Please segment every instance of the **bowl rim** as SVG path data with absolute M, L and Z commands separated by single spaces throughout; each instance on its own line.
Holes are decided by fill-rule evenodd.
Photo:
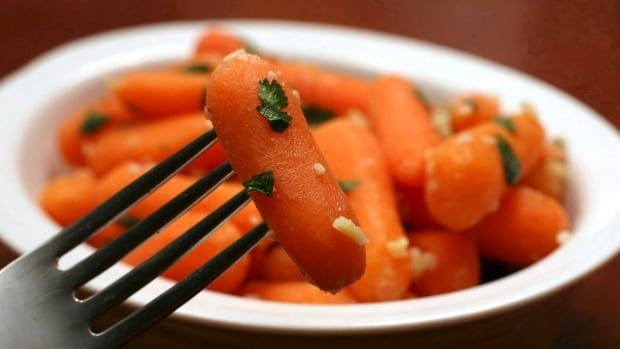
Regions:
M 548 84 L 514 70 L 472 55 L 414 39 L 362 29 L 330 25 L 283 21 L 226 20 L 221 21 L 177 22 L 139 26 L 111 31 L 67 43 L 39 57 L 0 80 L 0 112 L 14 112 L 18 93 L 42 76 L 48 79 L 60 79 L 60 73 L 72 72 L 58 84 L 42 85 L 32 89 L 31 104 L 23 113 L 32 113 L 57 95 L 55 89 L 71 86 L 111 64 L 122 65 L 146 62 L 149 55 L 164 59 L 174 59 L 189 51 L 191 40 L 206 26 L 215 25 L 238 32 L 275 53 L 285 45 L 284 53 L 320 61 L 327 55 L 330 61 L 347 62 L 381 72 L 408 70 L 404 60 L 412 55 L 428 61 L 432 68 L 458 69 L 461 75 L 480 73 L 518 85 L 523 84 L 542 97 L 556 98 L 567 108 L 587 116 L 592 127 L 597 129 L 606 145 L 620 149 L 620 138 L 615 128 L 594 111 L 574 98 Z M 602 243 L 577 235 L 570 242 L 535 265 L 497 281 L 470 289 L 425 299 L 339 306 L 304 305 L 266 302 L 210 292 L 203 292 L 176 312 L 174 316 L 193 322 L 244 330 L 314 334 L 376 332 L 429 328 L 481 318 L 511 309 L 544 297 L 577 281 L 611 258 L 620 249 L 620 239 L 612 238 L 610 242 Z M 7 231 L 13 230 L 25 233 L 29 229 L 35 228 L 50 232 L 58 231 L 58 227 L 38 211 L 36 204 L 19 185 L 0 187 L 0 236 L 7 245 L 19 252 L 32 249 L 35 245 L 26 243 Z M 35 117 L 26 115 L 25 120 L 12 121 L 0 117 L 0 161 L 12 165 L 0 170 L 0 180 L 22 184 L 17 168 L 20 134 Z M 620 226 L 620 194 L 613 197 L 614 207 L 596 229 L 615 238 L 614 229 Z M 97 55 L 109 48 L 118 46 L 127 49 L 129 53 L 98 61 Z M 145 287 L 151 296 L 170 286 L 171 282 L 159 279 Z M 387 59 L 375 51 L 380 48 L 396 51 L 400 57 Z M 137 307 L 148 299 L 137 294 L 129 299 L 129 303 Z M 75 249 L 77 259 L 93 251 L 89 246 Z M 316 50 L 325 42 L 330 42 L 328 52 Z M 129 268 L 115 265 L 113 272 L 124 273 Z M 349 47 L 369 55 L 352 56 Z M 422 74 L 419 70 L 406 71 L 408 76 Z M 16 200 L 30 207 L 11 206 Z M 271 40 L 284 41 L 271 46 Z M 347 44 L 338 49 L 335 44 Z M 25 219 L 33 214 L 36 219 Z

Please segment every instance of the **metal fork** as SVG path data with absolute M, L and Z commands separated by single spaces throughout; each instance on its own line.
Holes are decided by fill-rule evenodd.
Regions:
M 28 254 L 23 255 L 0 272 L 0 348 L 112 348 L 122 345 L 172 312 L 202 290 L 260 241 L 270 229 L 262 222 L 193 273 L 145 305 L 102 332 L 94 334 L 90 325 L 93 319 L 124 300 L 158 276 L 180 257 L 249 202 L 249 194 L 243 190 L 152 257 L 100 291 L 83 300 L 79 300 L 74 296 L 77 289 L 121 259 L 125 255 L 187 210 L 233 174 L 229 163 L 222 164 L 151 215 L 130 228 L 122 235 L 67 270 L 57 268 L 57 259 L 114 220 L 176 173 L 186 164 L 211 146 L 216 140 L 216 134 L 210 130 L 153 168 L 77 222 L 63 230 L 43 245 Z

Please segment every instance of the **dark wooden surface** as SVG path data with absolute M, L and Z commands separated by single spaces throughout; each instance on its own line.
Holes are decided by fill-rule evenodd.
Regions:
M 448 46 L 482 56 L 518 69 L 555 85 L 587 103 L 618 127 L 620 126 L 620 1 L 487 0 L 483 1 L 418 1 L 400 0 L 354 1 L 322 0 L 208 1 L 202 0 L 150 1 L 128 0 L 113 1 L 29 0 L 0 0 L 0 78 L 16 69 L 34 57 L 66 41 L 98 32 L 133 25 L 175 20 L 219 18 L 273 18 L 330 23 L 368 28 L 417 38 Z M 569 314 L 557 342 L 557 348 L 620 348 L 620 302 L 616 299 L 620 293 L 620 256 L 583 281 L 575 295 Z M 0 266 L 5 264 L 15 256 L 0 244 Z

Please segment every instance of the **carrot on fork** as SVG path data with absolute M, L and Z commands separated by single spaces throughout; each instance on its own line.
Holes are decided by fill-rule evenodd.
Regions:
M 366 270 L 361 279 L 347 288 L 358 300 L 367 302 L 392 300 L 403 298 L 408 290 L 411 279 L 410 263 L 406 253 L 407 243 L 406 235 L 399 218 L 393 185 L 388 168 L 376 138 L 369 131 L 346 119 L 336 119 L 322 125 L 314 131 L 314 136 L 325 158 L 337 177 L 358 184 L 347 191 L 352 206 L 369 241 L 366 247 Z
M 244 183 L 258 209 L 280 243 L 308 277 L 320 288 L 334 292 L 360 278 L 364 271 L 365 261 L 364 244 L 365 238 L 347 198 L 328 169 L 320 174 L 315 171 L 316 165 L 324 165 L 325 161 L 310 133 L 302 112 L 299 99 L 279 76 L 274 67 L 257 56 L 244 53 L 239 53 L 225 58 L 222 64 L 212 73 L 207 102 L 208 112 L 221 142 L 236 173 Z

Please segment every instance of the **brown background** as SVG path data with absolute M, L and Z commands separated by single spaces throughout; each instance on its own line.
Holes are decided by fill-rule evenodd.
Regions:
M 422 39 L 473 53 L 513 67 L 553 84 L 584 101 L 620 128 L 620 1 L 540 1 L 532 0 L 442 1 L 353 1 L 323 0 L 285 1 L 209 1 L 205 0 L 149 1 L 128 0 L 114 1 L 56 0 L 0 0 L 0 78 L 39 54 L 69 40 L 102 31 L 133 25 L 175 20 L 219 18 L 276 18 L 331 23 L 369 28 Z M 620 342 L 620 261 L 618 257 L 603 268 L 586 279 L 575 294 L 570 313 L 556 346 L 560 348 L 619 348 Z M 14 255 L 0 244 L 0 265 L 7 263 Z

